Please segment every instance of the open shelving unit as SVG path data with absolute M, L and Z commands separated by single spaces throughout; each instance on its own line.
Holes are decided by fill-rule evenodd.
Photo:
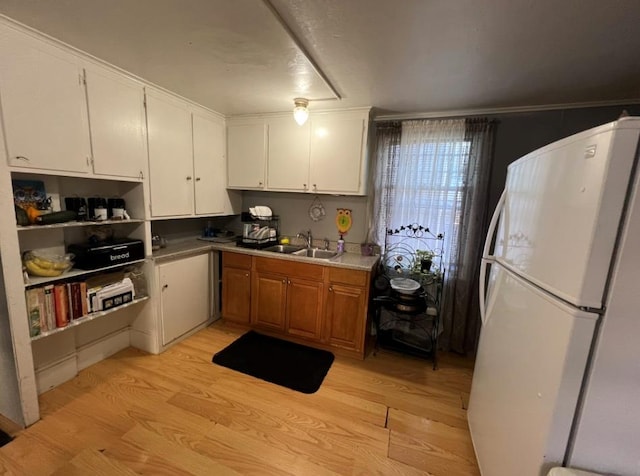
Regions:
M 89 270 L 82 270 L 73 268 L 66 272 L 58 276 L 52 277 L 39 277 L 29 276 L 25 285 L 26 288 L 34 287 L 53 282 L 60 281 L 91 274 L 97 274 L 103 272 L 121 268 L 135 264 L 143 263 L 146 260 L 141 259 L 121 264 Z

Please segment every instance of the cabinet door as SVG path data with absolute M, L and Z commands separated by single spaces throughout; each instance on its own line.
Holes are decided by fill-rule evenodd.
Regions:
M 17 33 L 3 31 L 0 40 L 0 94 L 9 161 L 10 166 L 88 173 L 90 152 L 86 102 L 82 71 L 76 57 L 37 40 L 25 38 Z
M 251 296 L 251 279 L 249 270 L 224 266 L 222 272 L 222 317 L 226 320 L 242 324 L 250 324 Z
M 193 113 L 193 149 L 195 184 L 195 214 L 216 214 L 224 212 L 226 195 L 225 160 L 225 130 L 223 121 Z
M 94 174 L 142 178 L 147 159 L 146 146 L 144 102 L 144 93 L 142 85 L 123 77 L 95 66 L 86 68 L 87 92 Z
M 209 319 L 210 301 L 209 254 L 203 254 L 158 265 L 159 279 L 161 290 L 161 316 L 163 345 L 167 344 L 205 322 Z
M 153 217 L 187 215 L 193 214 L 194 189 L 193 184 L 193 163 L 191 114 L 186 105 L 159 93 L 147 91 L 147 110 L 151 203 L 151 213 Z
M 274 118 L 269 121 L 268 130 L 267 186 L 268 190 L 299 191 L 307 191 L 309 187 L 309 167 L 310 127 L 309 122 L 300 127 L 291 116 L 284 118 Z
M 290 278 L 288 282 L 287 293 L 287 321 L 286 330 L 288 334 L 320 341 L 321 336 L 321 328 L 323 312 L 323 290 L 324 286 L 321 282 L 317 282 L 295 278 Z
M 287 278 L 281 275 L 256 272 L 253 282 L 253 288 L 255 292 L 252 301 L 252 316 L 251 323 L 257 326 L 260 326 L 274 330 L 284 331 L 285 322 L 287 287 Z
M 360 116 L 354 116 L 319 115 L 311 120 L 310 180 L 311 184 L 311 191 L 316 192 L 344 193 L 361 194 L 361 180 L 363 161 L 365 119 Z
M 361 351 L 363 343 L 366 306 L 365 298 L 366 293 L 364 288 L 359 287 L 331 284 L 328 290 L 328 294 L 326 314 L 326 334 L 328 343 L 334 346 L 352 350 Z
M 263 189 L 265 182 L 265 176 L 266 126 L 261 122 L 260 124 L 238 125 L 229 125 L 227 129 L 227 141 L 228 187 L 246 189 Z

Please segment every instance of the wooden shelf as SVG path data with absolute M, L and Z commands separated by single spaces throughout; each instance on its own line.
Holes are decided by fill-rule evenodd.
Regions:
M 37 225 L 21 226 L 17 225 L 17 229 L 19 232 L 23 231 L 47 229 L 68 228 L 92 226 L 99 225 L 112 225 L 123 224 L 142 223 L 145 221 L 141 219 L 131 219 L 127 220 L 115 220 L 93 221 L 73 221 L 47 225 Z
M 44 332 L 31 338 L 32 341 L 38 340 L 45 337 L 62 332 L 74 327 L 120 310 L 131 306 L 149 299 L 148 295 L 136 299 L 130 302 L 108 310 L 95 312 L 81 318 L 70 321 L 67 326 Z
M 64 280 L 80 276 L 91 274 L 123 267 L 138 263 L 144 262 L 144 259 L 140 259 L 125 263 L 89 270 L 84 270 L 73 268 L 66 272 L 58 276 L 52 277 L 36 277 L 30 276 L 24 286 L 28 288 L 29 287 L 37 286 L 52 282 Z

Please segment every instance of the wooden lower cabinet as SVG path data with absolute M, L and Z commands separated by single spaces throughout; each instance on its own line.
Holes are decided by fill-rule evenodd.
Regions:
M 229 252 L 223 252 L 223 290 L 222 315 L 226 320 L 247 325 L 267 333 L 322 348 L 344 351 L 348 354 L 364 358 L 370 276 L 369 272 L 280 259 Z
M 363 350 L 367 308 L 366 295 L 366 288 L 340 284 L 331 284 L 328 289 L 326 307 L 326 315 L 325 330 L 327 343 L 332 346 L 359 352 Z
M 253 299 L 251 303 L 251 323 L 256 326 L 263 327 L 274 330 L 284 331 L 286 318 L 287 284 L 287 277 L 275 274 L 255 272 L 252 285 L 253 289 Z
M 286 330 L 287 334 L 313 340 L 320 341 L 322 334 L 322 319 L 324 311 L 323 292 L 324 288 L 323 283 L 314 281 L 296 278 L 290 278 L 288 282 L 287 295 Z
M 225 320 L 241 324 L 250 324 L 251 320 L 251 256 L 225 252 L 222 255 L 223 264 L 222 273 L 222 316 Z

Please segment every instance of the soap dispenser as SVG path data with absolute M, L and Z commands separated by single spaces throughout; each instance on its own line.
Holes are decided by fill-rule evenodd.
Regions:
M 337 242 L 337 251 L 338 253 L 342 253 L 344 252 L 345 242 L 343 238 L 343 235 L 340 235 L 340 237 L 338 241 Z

